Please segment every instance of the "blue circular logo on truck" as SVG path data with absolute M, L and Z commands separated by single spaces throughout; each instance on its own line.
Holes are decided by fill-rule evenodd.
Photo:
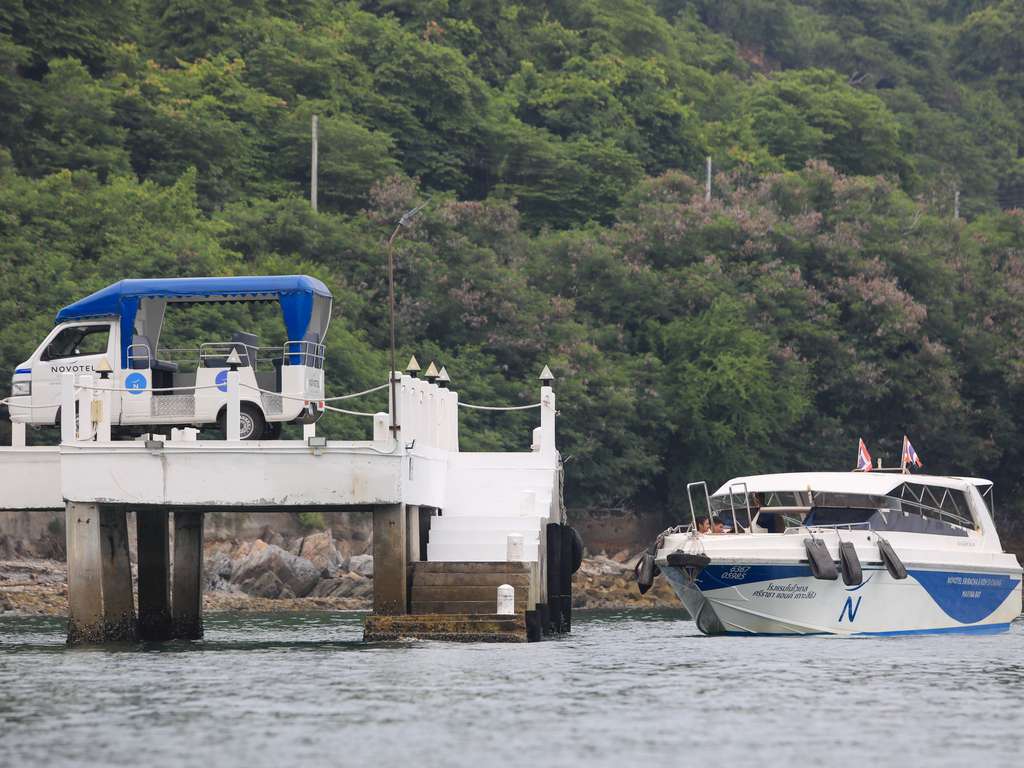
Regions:
M 140 373 L 132 373 L 125 379 L 125 387 L 132 395 L 141 394 L 147 387 L 147 381 L 145 376 Z
M 227 392 L 227 381 L 228 371 L 221 371 L 216 375 L 215 379 L 215 383 L 218 389 L 222 392 Z

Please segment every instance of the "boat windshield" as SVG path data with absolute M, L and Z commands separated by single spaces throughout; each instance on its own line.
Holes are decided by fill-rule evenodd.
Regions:
M 802 527 L 835 527 L 914 532 L 961 536 L 977 528 L 965 492 L 955 489 L 912 483 L 903 483 L 887 495 L 877 495 L 820 491 L 782 491 L 721 494 L 710 497 L 712 512 L 730 524 L 734 510 L 737 521 L 746 524 L 748 504 L 755 531 L 781 533 L 788 529 Z

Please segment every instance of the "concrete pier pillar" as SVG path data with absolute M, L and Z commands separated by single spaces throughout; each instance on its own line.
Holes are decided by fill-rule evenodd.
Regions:
M 133 593 L 133 582 L 130 562 L 127 514 L 124 509 L 101 506 L 99 511 L 103 609 L 104 623 L 104 640 L 135 640 L 137 627 Z
M 562 553 L 561 536 L 561 526 L 557 523 L 549 523 L 546 527 L 546 584 L 547 590 L 546 613 L 547 625 L 544 631 L 549 634 L 561 632 L 562 620 L 561 616 L 562 610 L 561 593 L 562 589 L 561 570 Z
M 406 530 L 407 552 L 407 562 L 410 564 L 421 560 L 420 553 L 420 507 L 417 505 L 406 505 Z
M 68 644 L 103 641 L 104 633 L 104 616 L 102 594 L 102 558 L 100 542 L 100 515 L 98 505 L 73 502 L 66 502 L 66 519 L 69 615 L 68 630 Z
M 203 635 L 202 612 L 203 577 L 203 530 L 204 516 L 202 511 L 184 511 L 178 510 L 173 513 L 175 526 L 171 611 L 173 637 L 180 639 L 201 639 Z
M 560 525 L 561 556 L 560 570 L 561 586 L 560 592 L 561 602 L 560 610 L 561 631 L 567 633 L 571 631 L 572 601 L 572 575 L 573 553 L 573 539 L 570 527 L 566 524 Z
M 408 591 L 407 568 L 408 561 L 407 538 L 407 512 L 404 504 L 381 505 L 374 508 L 373 515 L 374 601 L 374 613 L 384 615 L 399 615 L 408 613 Z
M 167 640 L 173 637 L 171 617 L 169 566 L 169 546 L 168 513 L 165 509 L 141 510 L 137 512 L 138 558 L 138 629 L 140 638 L 146 640 Z
M 125 511 L 89 503 L 67 502 L 65 507 L 67 544 L 69 616 L 68 629 L 68 644 L 125 640 L 135 638 L 135 617 Z

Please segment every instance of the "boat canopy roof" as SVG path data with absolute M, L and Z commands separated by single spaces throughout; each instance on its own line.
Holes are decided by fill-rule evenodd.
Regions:
M 285 275 L 281 276 L 256 276 L 132 279 L 121 280 L 61 309 L 56 316 L 56 323 L 89 318 L 120 317 L 122 349 L 122 364 L 126 365 L 127 350 L 136 328 L 136 319 L 141 302 L 171 303 L 279 301 L 289 340 L 322 342 L 330 319 L 331 292 L 321 281 L 307 275 Z
M 849 494 L 888 495 L 904 484 L 916 484 L 955 489 L 967 492 L 970 487 L 982 488 L 992 485 L 990 481 L 977 478 L 906 474 L 899 472 L 823 472 L 785 473 L 738 477 L 731 479 L 715 492 L 713 496 L 728 495 L 731 487 L 734 492 L 742 492 L 737 486 L 745 485 L 749 493 L 760 493 L 806 491 Z

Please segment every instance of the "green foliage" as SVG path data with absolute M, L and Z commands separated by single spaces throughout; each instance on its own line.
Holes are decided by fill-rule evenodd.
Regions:
M 300 512 L 297 517 L 301 527 L 306 530 L 323 530 L 326 526 L 325 520 L 322 512 Z
M 548 363 L 555 374 L 570 503 L 674 510 L 688 480 L 757 471 L 848 466 L 858 434 L 880 455 L 895 455 L 903 431 L 913 435 L 930 469 L 991 476 L 1018 499 L 1022 437 L 1024 273 L 1024 129 L 1022 0 L 871 0 L 586 0 L 579 2 L 468 0 L 328 2 L 153 0 L 30 4 L 16 0 L 0 7 L 0 279 L 0 364 L 12 369 L 48 331 L 55 309 L 124 276 L 307 272 L 327 281 L 337 298 L 326 349 L 329 390 L 336 394 L 372 387 L 385 379 L 388 332 L 385 240 L 404 210 L 430 202 L 395 243 L 399 352 L 446 365 L 463 401 L 484 404 L 535 402 L 537 372 Z M 169 318 L 165 344 L 210 339 L 243 325 L 271 343 L 284 332 L 274 311 L 204 306 Z M 526 450 L 535 412 L 460 414 L 464 450 Z M 366 437 L 367 420 L 329 413 L 320 429 L 333 437 Z M 319 117 L 319 211 L 309 209 L 311 116 Z M 704 201 L 705 156 L 714 159 L 713 196 Z M 385 410 L 384 392 L 358 401 L 359 410 Z M 953 190 L 961 190 L 961 220 L 952 220 Z

